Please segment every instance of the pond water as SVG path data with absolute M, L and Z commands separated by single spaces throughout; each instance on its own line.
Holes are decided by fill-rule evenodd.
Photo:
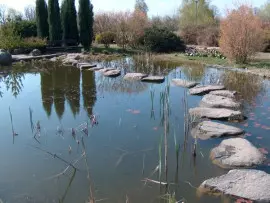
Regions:
M 207 67 L 199 67 L 173 64 L 165 62 L 153 65 L 145 64 L 130 58 L 120 60 L 100 63 L 100 66 L 121 68 L 125 72 L 141 71 L 158 75 L 166 75 L 166 81 L 162 84 L 152 84 L 148 83 L 124 81 L 122 76 L 115 78 L 105 78 L 99 72 L 81 71 L 72 67 L 62 67 L 52 63 L 39 65 L 42 71 L 38 72 L 34 65 L 16 66 L 9 72 L 3 70 L 0 85 L 0 121 L 0 199 L 6 203 L 50 202 L 83 203 L 89 201 L 89 197 L 94 197 L 97 202 L 109 202 L 113 203 L 128 202 L 167 202 L 166 192 L 175 195 L 177 200 L 193 203 L 235 202 L 235 200 L 223 197 L 203 196 L 197 194 L 196 189 L 205 179 L 224 174 L 228 171 L 213 164 L 209 158 L 209 153 L 212 148 L 220 143 L 222 139 L 213 139 L 205 141 L 198 141 L 197 154 L 196 159 L 191 155 L 194 141 L 191 136 L 185 136 L 185 112 L 187 108 L 197 107 L 202 97 L 188 95 L 185 88 L 177 87 L 170 84 L 172 78 L 183 78 L 195 80 L 203 84 L 224 84 L 227 89 L 238 91 L 244 104 L 243 110 L 248 119 L 239 123 L 229 123 L 245 130 L 247 139 L 266 153 L 270 148 L 270 102 L 269 81 L 237 71 L 232 71 Z M 145 178 L 170 183 L 168 188 L 152 182 L 144 182 Z M 164 133 L 167 138 L 167 171 L 164 165 L 165 154 Z M 270 173 L 270 168 L 268 162 L 257 168 Z M 175 143 L 180 146 L 178 161 L 176 154 Z M 164 103 L 164 93 L 169 95 Z M 156 170 L 160 163 L 161 156 L 161 170 Z M 65 162 L 71 163 L 74 167 L 70 166 Z

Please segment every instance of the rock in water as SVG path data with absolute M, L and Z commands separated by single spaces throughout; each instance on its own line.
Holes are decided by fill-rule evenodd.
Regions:
M 212 91 L 217 90 L 222 90 L 226 88 L 224 86 L 216 85 L 207 85 L 205 86 L 197 86 L 189 90 L 189 92 L 191 95 L 195 95 L 206 94 Z
M 124 77 L 125 80 L 142 80 L 143 78 L 149 76 L 147 74 L 139 73 L 127 73 Z
M 165 77 L 161 76 L 149 76 L 142 78 L 142 80 L 140 81 L 146 82 L 159 83 L 163 83 L 165 81 Z
M 189 109 L 189 111 L 190 115 L 196 117 L 201 118 L 218 119 L 236 120 L 242 120 L 243 118 L 243 116 L 241 112 L 228 109 L 220 108 L 213 108 L 199 107 L 195 107 L 197 108 L 193 108 Z
M 29 54 L 32 56 L 40 56 L 42 54 L 40 50 L 39 49 L 36 49 L 32 50 L 33 51 Z
M 223 168 L 245 167 L 250 167 L 256 165 L 262 164 L 265 159 L 265 156 L 253 145 L 247 140 L 242 138 L 233 138 L 222 141 L 220 145 L 211 150 L 210 156 L 213 161 L 213 163 L 218 165 Z
M 193 81 L 189 81 L 181 79 L 172 79 L 172 82 L 174 85 L 188 88 L 191 88 L 197 85 L 198 85 L 198 83 Z
M 222 96 L 230 98 L 234 98 L 237 93 L 236 91 L 222 90 L 214 90 L 216 91 L 211 91 L 209 94 L 220 96 Z
M 243 134 L 244 132 L 242 129 L 227 125 L 221 124 L 216 122 L 208 121 L 204 121 L 200 123 L 197 126 L 191 130 L 191 135 L 202 140 L 206 140 L 214 137 L 233 136 Z
M 230 170 L 227 174 L 217 177 L 209 179 L 203 182 L 198 189 L 199 192 L 206 193 L 216 193 L 216 192 L 240 198 L 243 198 L 257 202 L 270 202 L 270 175 L 264 172 L 265 171 L 246 169 L 242 169 L 238 170 L 236 169 L 234 170 Z
M 113 70 L 110 70 L 103 73 L 104 76 L 111 77 L 116 77 L 120 75 L 121 75 L 121 71 L 117 69 Z
M 115 70 L 117 69 L 114 68 L 103 68 L 97 71 L 103 73 L 104 73 L 108 71 Z
M 88 69 L 93 68 L 97 66 L 96 64 L 84 63 L 77 63 L 77 68 L 82 69 Z
M 223 108 L 236 109 L 234 110 L 240 109 L 241 105 L 240 103 L 236 102 L 232 99 L 227 97 L 219 96 L 210 94 L 203 96 L 201 103 L 200 101 L 200 105 L 201 107 L 218 108 Z
M 0 65 L 3 66 L 10 66 L 12 63 L 12 55 L 8 52 L 3 49 L 0 49 Z

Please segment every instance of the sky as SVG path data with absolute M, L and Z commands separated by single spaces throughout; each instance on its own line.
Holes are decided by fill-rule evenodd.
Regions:
M 170 15 L 177 14 L 178 9 L 181 3 L 181 0 L 145 0 L 149 8 L 149 16 L 158 15 L 162 16 L 166 15 Z M 132 10 L 134 6 L 135 0 L 90 0 L 94 6 L 94 12 L 103 11 L 112 11 L 127 10 Z M 28 5 L 34 5 L 36 0 L 0 0 L 0 4 L 3 4 L 22 12 L 24 11 L 24 7 Z M 212 0 L 210 4 L 217 6 L 221 14 L 224 13 L 225 9 L 233 7 L 236 0 Z M 266 0 L 248 0 L 249 3 L 256 7 L 259 7 L 268 1 Z

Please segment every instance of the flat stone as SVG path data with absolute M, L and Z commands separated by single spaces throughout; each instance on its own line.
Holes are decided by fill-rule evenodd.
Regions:
M 104 76 L 111 77 L 116 77 L 120 75 L 121 75 L 121 71 L 117 69 L 113 69 L 115 70 L 110 70 L 103 73 Z
M 242 129 L 227 125 L 221 124 L 216 122 L 208 121 L 204 121 L 200 123 L 197 126 L 191 130 L 191 134 L 194 138 L 198 138 L 202 140 L 205 140 L 216 137 L 233 136 L 240 135 L 244 133 L 244 132 Z
M 195 95 L 206 94 L 212 91 L 217 90 L 221 90 L 225 89 L 225 87 L 220 85 L 207 85 L 205 86 L 197 86 L 189 90 L 189 92 L 191 95 Z
M 115 70 L 115 68 L 103 68 L 97 71 L 103 73 L 104 73 L 108 71 Z
M 221 194 L 233 196 L 238 198 L 242 198 L 250 200 L 257 202 L 270 202 L 270 175 L 263 171 L 258 170 L 246 169 L 236 169 L 234 170 L 230 170 L 227 174 L 217 177 L 209 179 L 203 182 L 198 189 L 199 192 L 204 193 L 221 193 Z
M 142 78 L 142 80 L 140 81 L 146 82 L 161 83 L 163 83 L 165 81 L 165 77 L 163 76 L 149 76 Z
M 236 102 L 231 98 L 220 96 L 209 94 L 208 94 L 203 97 L 201 103 L 200 101 L 200 105 L 201 107 L 218 108 L 222 108 L 237 109 L 235 110 L 240 109 L 241 105 L 240 103 Z
M 201 118 L 217 119 L 238 120 L 242 120 L 243 118 L 243 116 L 241 112 L 228 109 L 220 108 L 211 108 L 201 107 L 198 107 L 189 109 L 190 116 L 193 116 Z
M 215 91 L 211 91 L 209 94 L 220 96 L 222 96 L 230 98 L 235 98 L 235 96 L 237 93 L 236 91 L 224 90 L 217 90 Z
M 245 167 L 249 167 L 254 166 L 261 164 L 262 164 L 265 159 L 265 156 L 252 144 L 247 140 L 243 138 L 229 138 L 231 139 L 223 140 L 220 145 L 212 149 L 210 156 L 214 164 L 215 164 L 223 168 Z
M 84 63 L 78 63 L 77 66 L 77 68 L 82 69 L 86 69 L 93 68 L 97 66 L 96 64 Z
M 139 73 L 127 73 L 124 77 L 125 80 L 142 80 L 143 78 L 149 76 L 147 74 Z
M 183 87 L 187 88 L 191 88 L 199 84 L 199 83 L 193 81 L 189 81 L 181 79 L 172 79 L 172 84 L 174 84 L 174 85 Z
M 90 68 L 85 70 L 94 71 L 98 71 L 103 69 L 105 68 L 99 67 L 93 67 L 95 68 Z

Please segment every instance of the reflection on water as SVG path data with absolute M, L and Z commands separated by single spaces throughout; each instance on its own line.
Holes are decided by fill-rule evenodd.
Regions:
M 192 155 L 195 141 L 188 133 L 190 127 L 187 112 L 189 108 L 197 106 L 202 97 L 188 95 L 187 90 L 180 87 L 170 86 L 170 79 L 175 78 L 183 78 L 197 81 L 203 84 L 223 84 L 229 89 L 238 91 L 246 102 L 245 109 L 245 114 L 254 116 L 243 123 L 237 123 L 231 124 L 244 129 L 250 135 L 248 139 L 255 145 L 266 150 L 270 150 L 270 139 L 268 135 L 268 122 L 270 118 L 270 101 L 267 81 L 239 72 L 220 69 L 186 66 L 181 66 L 167 62 L 162 63 L 146 61 L 138 59 L 125 58 L 117 61 L 101 62 L 98 66 L 119 68 L 124 72 L 143 72 L 158 75 L 166 75 L 166 81 L 162 84 L 152 84 L 140 82 L 123 80 L 123 75 L 116 78 L 105 78 L 99 72 L 81 71 L 72 67 L 63 67 L 52 64 L 39 64 L 42 70 L 39 74 L 33 66 L 21 68 L 16 66 L 10 71 L 5 70 L 0 82 L 0 88 L 2 95 L 0 102 L 0 133 L 1 164 L 0 179 L 0 198 L 5 202 L 18 202 L 22 203 L 37 202 L 63 202 L 67 203 L 82 202 L 132 202 L 168 202 L 166 199 L 175 197 L 177 201 L 205 203 L 228 202 L 236 201 L 229 198 L 206 196 L 197 196 L 196 188 L 207 178 L 224 174 L 228 170 L 221 169 L 211 163 L 208 152 L 215 146 L 220 143 L 221 139 L 216 139 L 196 142 L 196 158 Z M 11 106 L 14 128 L 18 134 L 13 145 L 9 112 Z M 270 171 L 267 166 L 257 167 L 269 173 Z M 170 184 L 159 187 L 158 181 Z

